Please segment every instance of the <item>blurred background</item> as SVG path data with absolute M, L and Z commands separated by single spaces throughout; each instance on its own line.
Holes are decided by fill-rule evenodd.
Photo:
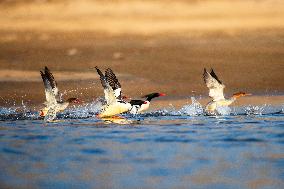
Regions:
M 275 95 L 284 93 L 284 0 L 278 0 L 163 0 L 58 0 L 0 0 L 0 105 L 12 103 L 19 103 L 23 100 L 31 105 L 44 102 L 44 89 L 39 72 L 44 66 L 48 66 L 54 74 L 60 89 L 66 96 L 77 96 L 87 101 L 91 101 L 104 94 L 97 75 L 93 67 L 98 66 L 103 70 L 109 67 L 116 73 L 122 85 L 124 93 L 129 96 L 136 97 L 153 92 L 166 92 L 169 98 L 181 98 L 193 95 L 207 95 L 207 91 L 202 78 L 203 68 L 214 68 L 216 73 L 226 86 L 226 94 L 230 95 L 238 91 L 244 91 L 259 95 Z

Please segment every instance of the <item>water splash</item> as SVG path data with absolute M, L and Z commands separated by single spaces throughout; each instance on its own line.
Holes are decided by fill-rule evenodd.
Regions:
M 263 114 L 265 109 L 267 106 L 266 104 L 262 106 L 254 106 L 250 105 L 246 107 L 245 108 L 245 113 L 248 115 L 261 115 Z
M 24 119 L 28 118 L 31 119 L 39 119 L 39 113 L 37 111 L 33 111 L 30 109 L 28 107 L 24 102 L 22 99 L 22 105 L 23 106 L 19 107 L 19 111 L 21 112 L 20 114 L 23 120 Z
M 217 114 L 219 115 L 226 116 L 231 114 L 231 108 L 227 106 L 217 106 L 216 109 Z
M 176 110 L 176 108 L 171 104 L 169 104 L 169 107 L 165 108 L 152 112 L 145 114 L 143 115 L 146 116 L 174 116 L 181 115 L 180 111 Z
M 191 97 L 191 99 L 192 103 L 189 105 L 185 105 L 181 108 L 179 112 L 182 114 L 184 114 L 192 116 L 196 116 L 203 115 L 204 113 L 204 111 L 201 104 L 194 98 L 196 97 Z
M 26 116 L 28 116 L 26 115 L 30 112 L 25 104 L 23 100 L 22 100 L 21 104 L 22 102 L 22 107 L 23 115 Z
M 103 102 L 102 98 L 99 98 L 94 101 L 90 103 L 84 104 L 84 105 L 71 108 L 68 109 L 64 114 L 64 118 L 83 118 L 94 117 L 100 110 L 103 104 Z
M 195 98 L 196 97 L 191 97 L 191 100 L 192 102 L 193 103 L 184 105 L 181 109 L 177 110 L 172 104 L 169 104 L 169 107 L 159 110 L 145 114 L 143 115 L 158 116 L 179 116 L 183 115 L 196 116 L 203 115 L 204 113 L 202 106 Z
M 10 108 L 5 107 L 1 107 L 0 110 L 0 115 L 6 115 L 13 114 L 18 113 L 16 112 L 17 108 L 13 107 L 8 107 Z
M 274 105 L 268 105 L 267 104 L 260 106 L 254 106 L 252 105 L 239 107 L 235 106 L 229 107 L 217 107 L 217 115 L 253 115 L 280 114 L 284 114 L 284 104 Z M 178 109 L 171 104 L 167 107 L 156 111 L 149 112 L 142 114 L 141 113 L 142 117 L 151 117 L 155 119 L 160 116 L 202 116 L 206 115 L 203 109 L 201 104 L 194 98 L 196 97 L 191 97 L 191 104 L 187 103 L 180 109 Z M 11 120 L 37 120 L 42 119 L 38 113 L 38 107 L 31 107 L 26 103 L 23 100 L 20 106 L 13 105 L 9 107 L 0 107 L 0 121 Z M 79 119 L 90 118 L 95 117 L 100 110 L 103 104 L 103 98 L 99 98 L 92 102 L 83 104 L 79 106 L 71 106 L 63 112 L 57 113 L 57 119 Z M 133 115 L 127 114 L 127 113 L 122 116 L 133 118 Z M 137 116 L 139 117 L 134 117 L 135 120 L 141 117 Z
M 282 104 L 280 113 L 284 113 L 284 104 Z

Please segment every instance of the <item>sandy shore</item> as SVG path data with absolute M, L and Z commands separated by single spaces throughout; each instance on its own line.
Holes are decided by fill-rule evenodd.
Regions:
M 21 1 L 22 3 L 5 3 L 0 7 L 3 11 L 0 12 L 0 22 L 3 29 L 22 31 L 30 30 L 35 31 L 90 31 L 106 33 L 112 35 L 134 34 L 135 35 L 151 35 L 169 33 L 179 33 L 192 32 L 198 35 L 199 32 L 225 31 L 232 34 L 239 30 L 257 30 L 269 28 L 279 29 L 284 27 L 283 19 L 284 13 L 282 8 L 284 4 L 282 0 L 266 0 L 260 1 L 246 0 L 248 1 L 238 0 L 233 1 L 225 0 L 209 0 L 205 1 L 187 0 L 178 0 L 174 1 L 166 0 L 145 1 L 137 0 L 120 0 L 112 1 L 102 0 L 98 1 L 94 0 L 80 0 L 68 1 L 64 0 L 50 1 Z
M 237 91 L 245 91 L 261 97 L 251 97 L 243 99 L 254 99 L 252 103 L 265 103 L 262 98 L 269 99 L 267 103 L 281 103 L 284 92 L 284 27 L 283 23 L 284 15 L 282 9 L 283 1 L 276 1 L 265 0 L 260 2 L 250 1 L 179 1 L 87 1 L 65 1 L 36 3 L 30 1 L 19 3 L 0 3 L 0 105 L 19 103 L 23 100 L 31 104 L 40 104 L 44 99 L 44 91 L 39 72 L 46 65 L 52 70 L 60 88 L 66 97 L 77 96 L 87 101 L 91 101 L 102 95 L 102 91 L 97 74 L 92 68 L 98 66 L 103 69 L 110 67 L 115 71 L 123 87 L 123 91 L 127 96 L 138 97 L 153 92 L 162 92 L 167 94 L 170 101 L 175 101 L 177 106 L 182 104 L 185 98 L 193 95 L 206 97 L 208 92 L 202 78 L 203 68 L 214 68 L 219 77 L 226 85 L 225 92 L 228 97 Z M 161 104 L 170 102 L 161 100 Z

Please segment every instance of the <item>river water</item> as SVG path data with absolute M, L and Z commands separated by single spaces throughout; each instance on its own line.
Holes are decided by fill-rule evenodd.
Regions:
M 58 120 L 51 123 L 46 123 L 38 117 L 36 112 L 27 111 L 19 112 L 13 108 L 0 108 L 0 188 L 217 188 L 284 188 L 284 115 L 283 106 L 267 106 L 257 107 L 249 106 L 220 110 L 221 114 L 216 116 L 207 116 L 203 114 L 197 102 L 177 110 L 172 107 L 139 115 L 124 115 L 125 119 L 118 120 L 103 120 L 96 118 L 97 105 L 93 104 L 71 109 L 58 115 Z

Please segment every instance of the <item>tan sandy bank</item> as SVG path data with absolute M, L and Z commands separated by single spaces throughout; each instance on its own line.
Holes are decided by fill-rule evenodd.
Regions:
M 0 7 L 0 21 L 2 29 L 23 31 L 24 30 L 51 31 L 79 31 L 81 30 L 103 32 L 115 35 L 120 34 L 135 34 L 150 35 L 168 32 L 209 31 L 224 30 L 231 32 L 238 30 L 245 30 L 269 28 L 283 28 L 284 24 L 283 19 L 284 15 L 283 8 L 283 1 L 279 0 L 269 1 L 247 1 L 237 0 L 233 1 L 225 0 L 195 1 L 186 1 L 182 0 L 172 1 L 161 1 L 163 0 L 151 1 L 125 0 L 119 1 L 96 1 L 84 0 L 82 1 L 38 1 L 44 3 L 23 3 L 7 4 Z
M 39 73 L 39 71 L 31 71 L 13 70 L 9 70 L 3 69 L 1 70 L 0 71 L 0 81 L 6 82 L 13 81 L 21 81 L 30 82 L 37 81 L 41 81 L 41 77 Z M 99 78 L 94 70 L 93 72 L 81 72 L 83 73 L 77 72 L 53 72 L 54 76 L 56 76 L 56 80 L 59 81 L 81 80 L 99 79 L 97 78 Z

